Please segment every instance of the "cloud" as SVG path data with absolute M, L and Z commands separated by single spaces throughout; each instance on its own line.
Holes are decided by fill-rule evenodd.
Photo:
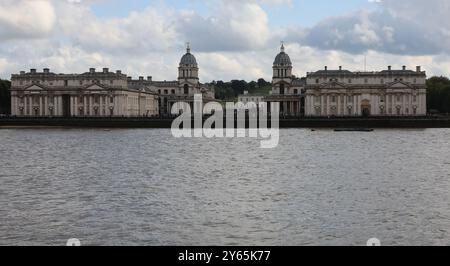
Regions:
M 450 52 L 450 18 L 448 14 L 450 4 L 449 0 L 431 0 L 427 1 L 415 0 L 386 0 L 377 2 L 379 9 L 372 11 L 359 11 L 343 16 L 327 18 L 309 29 L 295 29 L 290 31 L 288 38 L 323 50 L 339 50 L 357 54 L 372 50 L 388 53 L 406 55 L 434 55 L 445 52 Z
M 177 29 L 182 35 L 185 40 L 190 40 L 193 45 L 201 51 L 245 51 L 265 47 L 270 36 L 270 32 L 267 14 L 256 1 L 251 1 L 225 0 L 220 2 L 213 11 L 213 15 L 205 18 L 193 12 L 185 12 L 181 14 L 180 19 L 176 22 Z
M 48 36 L 52 31 L 54 27 L 56 18 L 55 11 L 51 2 L 44 0 L 0 0 L 0 37 L 3 41 L 15 39 L 23 39 L 42 38 Z
M 420 64 L 431 74 L 450 74 L 450 22 L 446 11 L 450 10 L 448 1 L 431 0 L 427 2 L 418 0 L 386 0 L 372 4 L 379 7 L 374 10 L 359 11 L 340 16 L 327 18 L 309 28 L 291 24 L 287 27 L 271 27 L 268 14 L 271 5 L 292 5 L 291 0 L 216 0 L 207 14 L 194 11 L 174 9 L 162 2 L 157 2 L 123 17 L 100 17 L 95 15 L 90 7 L 92 3 L 106 0 L 18 0 L 0 0 L 2 7 L 0 11 L 0 36 L 4 41 L 0 43 L 0 77 L 9 78 L 10 74 L 31 68 L 49 68 L 58 73 L 86 72 L 89 67 L 119 69 L 134 77 L 151 75 L 156 80 L 172 80 L 177 78 L 177 67 L 184 50 L 184 43 L 189 40 L 200 67 L 200 77 L 203 82 L 214 80 L 271 78 L 273 59 L 279 51 L 279 40 L 286 40 L 286 49 L 294 64 L 294 75 L 303 76 L 308 72 L 322 69 L 324 65 L 335 68 L 341 65 L 349 70 L 363 70 L 365 53 L 367 55 L 368 69 L 379 70 L 391 65 L 399 68 L 403 65 L 413 68 Z M 35 21 L 23 15 L 24 11 L 39 19 Z

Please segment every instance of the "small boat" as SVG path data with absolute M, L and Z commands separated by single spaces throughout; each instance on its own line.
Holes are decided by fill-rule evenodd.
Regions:
M 367 128 L 338 128 L 333 130 L 336 132 L 373 132 L 374 130 L 375 129 Z

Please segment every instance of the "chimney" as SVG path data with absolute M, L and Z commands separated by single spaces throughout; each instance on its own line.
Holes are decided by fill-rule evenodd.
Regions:
M 103 73 L 109 73 L 109 69 L 107 68 L 103 68 Z
M 402 69 L 405 70 L 406 70 L 406 66 L 403 66 Z
M 388 66 L 388 70 L 391 71 L 392 69 L 392 67 L 390 66 Z
M 339 70 L 342 71 L 342 66 L 339 66 Z
M 121 70 L 117 70 L 116 73 L 117 75 L 121 75 L 122 74 Z
M 416 69 L 416 70 L 419 74 L 421 71 L 421 66 L 417 66 Z
M 127 79 L 128 81 L 132 81 L 132 77 L 128 76 Z
M 151 82 L 152 80 L 152 76 L 147 76 L 147 80 Z
M 329 70 L 328 69 L 327 65 L 326 67 L 325 65 L 325 71 Z
M 89 71 L 91 74 L 95 73 L 95 68 L 90 68 Z
M 144 81 L 144 77 L 142 76 L 140 76 L 139 79 L 139 81 Z
M 32 74 L 36 74 L 36 69 L 30 69 L 30 73 Z
M 50 68 L 45 68 L 43 69 L 44 73 L 48 74 L 50 70 L 48 69 Z

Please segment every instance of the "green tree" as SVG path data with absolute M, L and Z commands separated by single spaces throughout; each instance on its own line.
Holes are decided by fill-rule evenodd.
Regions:
M 11 84 L 9 81 L 0 79 L 0 114 L 10 114 L 11 102 L 10 88 Z
M 427 103 L 428 111 L 433 111 L 433 110 L 437 111 L 441 113 L 450 113 L 450 80 L 446 77 L 432 77 L 428 79 L 426 83 L 427 87 Z

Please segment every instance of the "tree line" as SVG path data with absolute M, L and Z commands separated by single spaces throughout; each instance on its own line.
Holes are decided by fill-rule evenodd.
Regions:
M 432 77 L 428 79 L 426 83 L 427 87 L 427 108 L 430 113 L 450 113 L 450 80 L 446 77 L 440 76 L 442 77 Z
M 9 81 L 0 79 L 0 114 L 10 114 L 10 105 L 11 101 L 10 90 L 9 91 L 11 84 Z
M 271 89 L 271 83 L 261 78 L 255 81 L 248 82 L 244 80 L 232 80 L 228 82 L 220 81 L 213 81 L 211 84 L 214 86 L 216 99 L 221 100 L 230 100 L 232 101 L 236 99 L 238 95 L 243 94 L 245 90 L 252 94 L 260 94 L 264 95 L 268 94 Z

